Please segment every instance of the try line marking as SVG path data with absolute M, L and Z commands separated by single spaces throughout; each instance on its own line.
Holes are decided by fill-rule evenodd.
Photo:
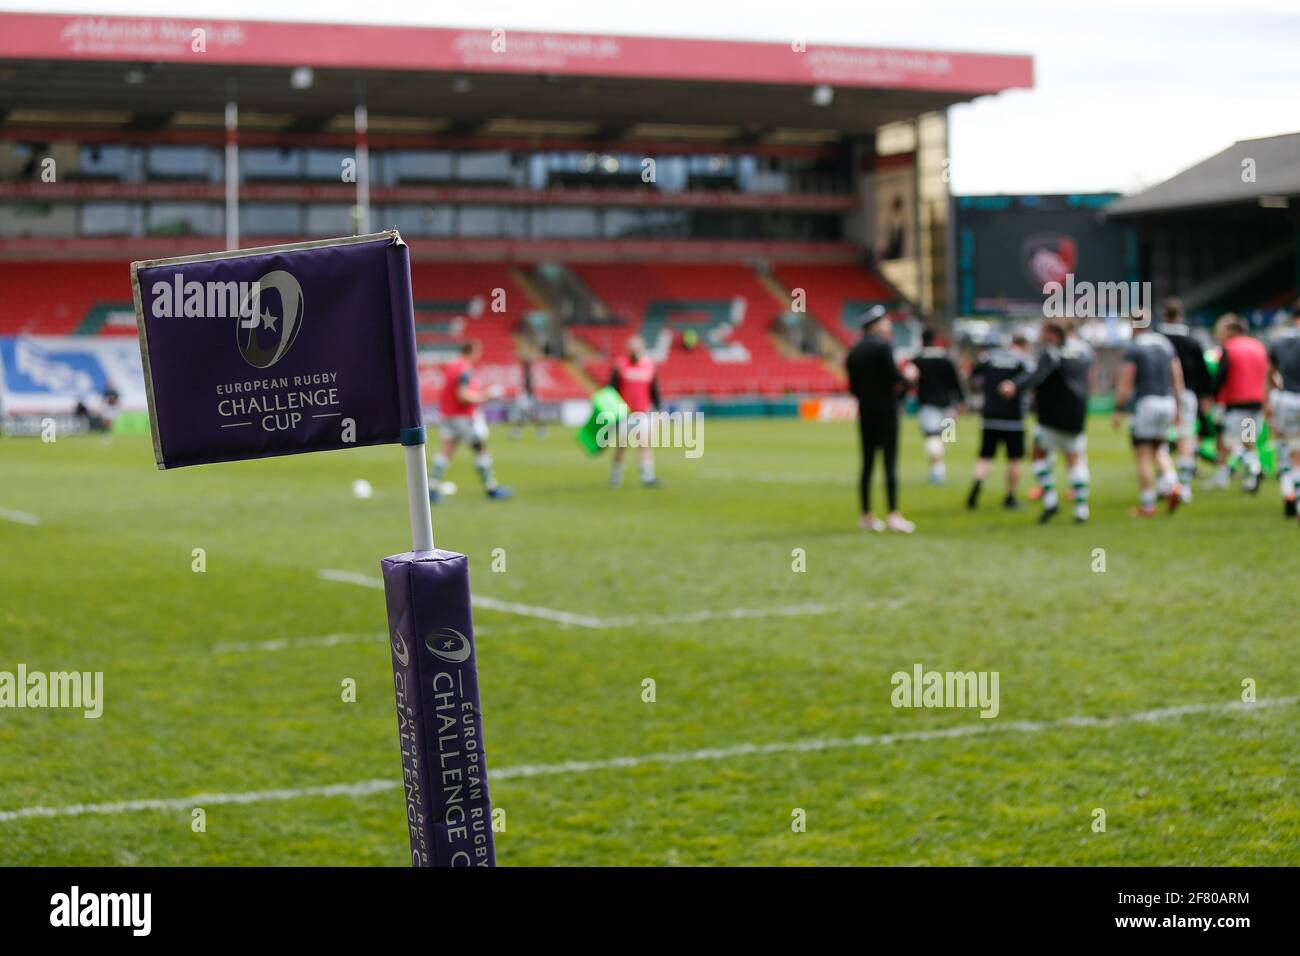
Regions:
M 1075 716 L 1046 721 L 983 721 L 948 728 L 848 737 L 814 738 L 683 751 L 654 753 L 597 760 L 515 766 L 489 771 L 489 781 L 548 776 L 584 774 L 601 770 L 632 768 L 648 764 L 669 765 L 774 754 L 819 752 L 833 749 L 866 748 L 902 743 L 974 737 L 1003 733 L 1034 734 L 1046 731 L 1080 728 L 1103 729 L 1123 725 L 1152 723 L 1194 714 L 1219 714 L 1294 706 L 1300 702 L 1300 695 L 1245 702 L 1182 705 L 1107 717 Z M 121 814 L 146 811 L 174 811 L 206 806 L 335 797 L 361 797 L 401 789 L 402 781 L 397 777 L 323 786 L 274 789 L 236 793 L 205 793 L 176 798 L 157 798 L 51 807 L 39 805 L 0 812 L 0 824 L 23 819 Z
M 555 609 L 471 594 L 473 606 L 495 611 L 542 619 L 561 624 L 593 629 L 610 629 L 642 625 L 687 624 L 716 620 L 731 620 L 830 614 L 845 610 L 891 608 L 902 605 L 901 601 L 870 602 L 852 606 L 812 603 L 764 608 L 734 608 L 718 610 L 706 610 L 663 615 L 632 615 L 609 617 L 581 615 Z M 383 590 L 382 579 L 354 572 L 322 568 L 317 575 L 321 579 Z
M 0 507 L 0 520 L 4 520 L 16 523 L 32 526 L 36 526 L 40 524 L 40 519 L 38 515 L 31 513 Z

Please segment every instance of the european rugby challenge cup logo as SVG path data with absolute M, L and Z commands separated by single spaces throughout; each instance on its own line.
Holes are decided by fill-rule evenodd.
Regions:
M 236 330 L 237 345 L 243 358 L 253 367 L 263 369 L 273 366 L 289 351 L 301 328 L 304 309 L 302 291 L 299 283 L 289 272 L 278 270 L 264 275 L 258 282 L 250 295 L 242 304 L 240 315 L 248 317 L 239 319 Z M 278 298 L 279 314 L 275 312 Z
M 471 650 L 471 645 L 466 636 L 449 627 L 439 629 L 427 637 L 425 641 L 426 648 L 437 658 L 447 663 L 457 664 L 465 662 L 469 657 Z
M 396 630 L 392 639 L 392 650 L 399 664 L 403 667 L 408 666 L 410 662 L 409 651 L 407 644 L 400 631 Z

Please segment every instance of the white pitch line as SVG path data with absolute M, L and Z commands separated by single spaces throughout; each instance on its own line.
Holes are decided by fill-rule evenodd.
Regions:
M 672 614 L 623 616 L 603 619 L 603 625 L 610 628 L 617 627 L 700 623 L 719 620 L 757 619 L 775 617 L 796 617 L 831 614 L 845 611 L 873 609 L 897 606 L 903 602 L 871 602 L 854 605 L 833 605 L 816 603 L 762 608 L 739 607 L 719 610 L 704 610 Z
M 817 603 L 759 608 L 741 607 L 717 610 L 704 610 L 663 615 L 630 615 L 602 618 L 533 605 L 507 601 L 472 594 L 472 605 L 486 609 L 552 621 L 561 624 L 593 629 L 608 629 L 625 627 L 699 623 L 709 621 L 808 616 L 871 608 L 875 609 L 899 606 L 901 602 L 875 602 L 857 605 L 830 605 Z M 348 571 L 324 569 L 318 572 L 318 578 L 383 590 L 382 579 Z
M 183 798 L 142 799 L 109 803 L 81 804 L 58 807 L 33 806 L 17 810 L 0 812 L 0 823 L 21 819 L 95 815 L 110 815 L 152 810 L 159 811 L 178 810 L 228 804 L 244 804 L 272 801 L 295 800 L 307 797 L 324 797 L 339 796 L 358 797 L 398 789 L 401 785 L 400 780 L 384 780 L 304 788 L 292 788 L 234 793 L 200 794 Z
M 486 609 L 547 620 L 562 624 L 594 629 L 605 626 L 599 618 L 581 615 L 539 606 L 499 600 L 494 598 L 471 594 L 472 605 Z
M 1247 712 L 1261 709 L 1293 706 L 1300 702 L 1300 695 L 1260 700 L 1253 703 L 1237 702 L 1181 705 L 1107 717 L 1074 716 L 1045 721 L 984 721 L 947 728 L 849 737 L 814 738 L 683 751 L 654 753 L 597 760 L 515 766 L 489 771 L 490 781 L 558 775 L 583 774 L 606 769 L 625 769 L 650 764 L 668 765 L 771 754 L 816 752 L 835 749 L 860 748 L 1008 733 L 1034 734 L 1046 731 L 1079 728 L 1106 728 L 1129 724 L 1152 723 L 1193 714 Z M 0 824 L 22 819 L 120 814 L 141 811 L 187 810 L 195 807 L 291 800 L 315 797 L 360 797 L 400 789 L 400 779 L 375 779 L 348 784 L 229 793 L 199 794 L 187 797 L 146 799 L 53 807 L 35 806 L 0 812 Z
M 333 634 L 316 637 L 286 638 L 255 642 L 234 642 L 215 644 L 210 651 L 215 654 L 251 652 L 269 652 L 311 647 L 329 647 L 354 643 L 379 642 L 388 636 L 383 633 L 375 632 L 371 633 Z
M 304 648 L 330 647 L 361 643 L 379 643 L 389 638 L 386 632 L 346 633 L 304 637 L 271 639 L 262 641 L 217 643 L 210 648 L 211 654 L 232 654 L 254 652 L 274 652 Z M 496 634 L 515 634 L 540 629 L 540 625 L 503 629 L 493 626 L 475 626 L 475 636 L 486 636 Z
M 471 595 L 472 604 L 486 609 L 549 620 L 557 623 L 589 628 L 599 628 L 604 626 L 600 619 L 533 605 L 504 601 L 488 597 Z M 382 579 L 353 572 L 330 569 L 318 570 L 318 578 L 332 581 L 357 585 L 380 590 L 384 587 Z
M 32 526 L 36 526 L 40 524 L 40 517 L 36 514 L 5 508 L 0 508 L 0 520 L 5 520 L 16 523 Z

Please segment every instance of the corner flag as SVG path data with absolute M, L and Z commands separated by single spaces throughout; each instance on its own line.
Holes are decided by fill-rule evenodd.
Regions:
M 435 549 L 431 527 L 408 249 L 395 230 L 375 234 L 132 263 L 132 281 L 156 463 L 160 469 L 388 443 L 403 444 L 413 548 L 381 561 L 387 606 L 411 858 L 415 866 L 495 865 L 466 556 Z

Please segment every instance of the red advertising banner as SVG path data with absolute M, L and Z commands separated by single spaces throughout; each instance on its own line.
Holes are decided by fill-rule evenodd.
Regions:
M 978 94 L 1033 86 L 1033 58 L 1024 56 L 836 46 L 815 44 L 751 42 L 394 26 L 216 20 L 199 18 L 111 17 L 82 15 L 0 14 L 0 59 L 204 61 L 219 64 L 299 66 L 307 49 L 312 66 L 438 72 L 524 73 L 768 84 L 829 84 L 850 87 L 926 90 Z M 194 52 L 201 35 L 203 52 Z

